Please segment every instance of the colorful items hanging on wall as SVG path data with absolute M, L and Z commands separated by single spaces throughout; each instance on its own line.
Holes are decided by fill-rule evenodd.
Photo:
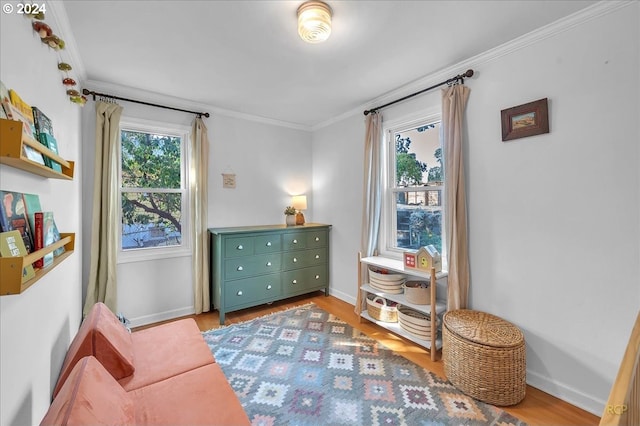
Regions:
M 62 79 L 62 84 L 66 89 L 66 93 L 71 102 L 84 106 L 87 100 L 85 96 L 81 95 L 79 91 L 75 89 L 76 84 L 76 80 L 71 77 L 70 73 L 73 69 L 71 65 L 67 62 L 63 61 L 60 52 L 65 49 L 65 42 L 53 32 L 52 28 L 44 22 L 45 14 L 41 11 L 36 14 L 26 14 L 24 15 L 32 20 L 32 28 L 39 36 L 42 42 L 58 53 L 58 61 L 57 68 L 65 75 Z

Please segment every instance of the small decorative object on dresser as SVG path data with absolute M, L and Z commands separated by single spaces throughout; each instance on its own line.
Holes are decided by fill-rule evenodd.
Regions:
M 292 196 L 292 205 L 296 211 L 296 225 L 305 225 L 305 219 L 304 215 L 302 211 L 307 209 L 307 199 L 305 195 Z
M 295 208 L 291 206 L 287 206 L 284 211 L 286 223 L 287 226 L 291 226 L 296 225 L 296 212 Z

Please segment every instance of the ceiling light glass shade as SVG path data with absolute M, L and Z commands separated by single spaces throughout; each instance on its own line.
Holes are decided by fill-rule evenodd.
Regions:
M 326 3 L 319 1 L 308 1 L 299 6 L 297 11 L 298 19 L 298 31 L 301 38 L 305 41 L 311 43 L 318 43 L 327 40 L 331 32 L 331 16 L 332 12 L 330 7 Z

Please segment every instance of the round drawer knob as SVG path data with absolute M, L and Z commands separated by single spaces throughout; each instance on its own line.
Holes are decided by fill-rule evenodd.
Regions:
M 297 258 L 294 257 L 293 260 L 294 264 L 295 263 L 297 262 Z
M 272 289 L 272 285 L 268 284 L 270 285 L 267 285 L 267 290 L 268 290 Z
M 320 239 L 319 237 L 315 237 L 315 241 L 317 242 L 321 240 Z
M 315 259 L 319 259 L 320 257 L 317 253 L 315 256 Z
M 268 247 L 271 247 L 272 245 L 272 244 L 270 241 L 266 243 L 267 248 Z
M 298 243 L 297 239 L 294 239 L 293 242 L 293 244 L 297 244 Z
M 243 271 L 243 266 L 238 266 L 237 269 L 237 271 Z
M 315 275 L 315 279 L 317 280 L 321 277 L 319 275 Z
M 238 297 L 239 296 L 242 296 L 243 294 L 243 293 L 241 290 L 237 292 Z
M 243 250 L 243 245 L 238 245 L 237 248 L 239 250 Z
M 267 262 L 266 265 L 267 266 L 269 267 L 273 265 L 272 264 L 271 262 Z
M 292 282 L 292 284 L 297 284 L 297 280 L 295 278 Z

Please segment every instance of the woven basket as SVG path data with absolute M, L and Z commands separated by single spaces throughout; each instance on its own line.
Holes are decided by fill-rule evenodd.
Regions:
M 398 323 L 404 330 L 419 338 L 427 340 L 431 338 L 431 322 L 428 315 L 420 313 L 409 308 L 402 306 L 398 308 Z M 436 321 L 436 326 L 439 325 L 440 321 Z M 436 329 L 436 335 L 437 333 L 437 327 Z
M 386 322 L 398 322 L 398 312 L 397 307 L 393 306 L 387 306 L 387 302 L 384 298 L 376 296 L 372 298 L 367 298 L 367 311 L 370 316 L 375 319 L 379 321 Z M 382 303 L 378 303 L 379 300 Z
M 419 305 L 426 305 L 430 303 L 430 284 L 425 281 L 406 281 L 403 285 L 405 295 L 407 302 Z
M 487 313 L 463 309 L 446 312 L 443 318 L 443 356 L 445 376 L 457 388 L 468 395 L 490 404 L 504 406 L 517 404 L 524 398 L 526 389 L 526 357 L 524 336 L 516 326 L 498 317 Z
M 373 288 L 382 292 L 388 293 L 391 294 L 399 294 L 403 293 L 403 289 L 402 284 L 383 284 L 370 280 L 369 284 Z

